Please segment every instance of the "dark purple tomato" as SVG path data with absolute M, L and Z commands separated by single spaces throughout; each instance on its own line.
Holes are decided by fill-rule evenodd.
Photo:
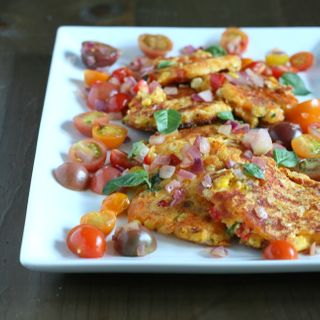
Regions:
M 281 122 L 273 125 L 269 128 L 269 133 L 273 142 L 279 142 L 285 147 L 289 150 L 291 150 L 292 149 L 291 144 L 292 139 L 301 135 L 302 133 L 300 126 L 298 124 L 294 124 L 289 122 Z
M 103 43 L 91 41 L 86 41 L 82 43 L 81 51 L 81 55 L 83 63 L 90 69 L 94 69 L 113 65 L 120 56 L 119 50 L 109 45 Z

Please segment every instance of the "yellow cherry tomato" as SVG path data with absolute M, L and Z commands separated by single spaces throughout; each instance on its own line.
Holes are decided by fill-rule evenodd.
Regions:
M 123 193 L 119 192 L 117 192 L 110 195 L 103 200 L 101 208 L 101 212 L 103 212 L 106 210 L 112 211 L 117 215 L 125 211 L 128 207 L 130 203 L 130 201 L 127 195 Z
M 115 124 L 107 123 L 109 124 L 101 125 L 97 125 L 93 126 L 92 131 L 92 137 L 102 142 L 110 149 L 118 148 L 125 140 L 127 136 L 128 130 L 125 128 L 121 126 Z
M 287 64 L 289 60 L 289 56 L 285 53 L 281 51 L 273 51 L 266 55 L 266 64 L 269 66 L 278 66 Z
M 105 236 L 106 236 L 111 233 L 115 226 L 116 220 L 116 216 L 114 212 L 109 210 L 110 211 L 106 210 L 102 212 L 90 212 L 81 217 L 80 224 L 89 224 L 96 227 L 97 228 L 103 232 Z
M 303 135 L 297 137 L 292 140 L 291 144 L 294 151 L 299 157 L 306 158 L 320 158 L 320 139 L 310 134 L 301 134 Z
M 88 69 L 84 71 L 84 80 L 86 85 L 90 87 L 95 83 L 98 82 L 102 82 L 107 81 L 110 76 L 106 73 L 97 71 L 95 70 L 90 70 Z

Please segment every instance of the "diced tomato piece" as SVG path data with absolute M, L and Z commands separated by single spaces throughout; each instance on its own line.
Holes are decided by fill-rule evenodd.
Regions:
M 107 112 L 119 112 L 125 108 L 127 106 L 130 99 L 128 95 L 124 93 L 118 93 L 110 97 L 106 105 L 106 108 Z
M 88 94 L 87 103 L 88 107 L 91 109 L 99 111 L 106 111 L 106 103 L 112 93 L 117 92 L 118 88 L 119 87 L 114 84 L 109 82 L 97 82 L 92 85 Z
M 124 67 L 116 69 L 112 73 L 112 77 L 114 77 L 116 78 L 122 83 L 126 77 L 132 76 L 133 74 L 131 70 L 125 67 Z
M 176 166 L 180 164 L 181 162 L 181 160 L 174 154 L 170 154 L 170 165 Z
M 225 78 L 225 76 L 223 74 L 219 73 L 214 73 L 210 74 L 210 82 L 211 88 L 213 93 L 217 93 L 215 92 L 223 85 Z
M 111 152 L 110 157 L 110 161 L 111 165 L 123 171 L 123 170 L 132 168 L 133 167 L 139 165 L 135 160 L 131 159 L 129 159 L 127 154 L 126 153 L 122 151 L 117 149 L 113 149 Z

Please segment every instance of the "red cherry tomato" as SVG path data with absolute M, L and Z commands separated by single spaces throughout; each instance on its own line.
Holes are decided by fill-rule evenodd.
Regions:
M 210 75 L 210 82 L 211 88 L 214 94 L 223 84 L 225 79 L 225 77 L 223 74 L 217 73 L 213 73 L 211 74 Z
M 89 108 L 94 110 L 101 111 L 106 111 L 106 103 L 112 93 L 118 90 L 119 88 L 118 86 L 112 83 L 108 82 L 97 82 L 92 85 L 92 86 L 89 91 L 87 99 L 87 104 Z
M 98 194 L 102 194 L 103 193 L 103 189 L 107 182 L 121 175 L 121 171 L 113 167 L 109 166 L 104 166 L 104 167 L 100 169 L 95 173 L 91 179 L 90 184 L 90 189 L 94 192 Z
M 79 163 L 83 165 L 89 172 L 93 172 L 102 167 L 105 161 L 106 157 L 106 148 L 104 144 L 94 139 L 85 139 L 79 141 L 71 146 L 69 150 L 69 159 L 73 162 Z
M 82 224 L 75 227 L 69 231 L 66 241 L 68 247 L 70 251 L 82 258 L 99 258 L 103 256 L 106 250 L 106 242 L 105 237 L 102 231 L 95 227 L 91 225 L 86 224 Z
M 314 55 L 310 52 L 299 52 L 290 57 L 290 61 L 291 65 L 299 71 L 304 71 L 311 67 L 313 65 L 314 59 Z
M 132 76 L 133 74 L 131 70 L 125 67 L 124 67 L 116 69 L 112 73 L 112 77 L 114 77 L 116 78 L 122 83 L 126 77 Z
M 163 35 L 141 34 L 138 39 L 139 46 L 141 50 L 144 54 L 150 58 L 155 58 L 163 56 L 169 51 L 172 49 L 173 45 L 172 41 L 167 37 Z
M 283 66 L 275 66 L 271 67 L 271 71 L 273 76 L 277 79 L 279 79 L 282 75 L 282 74 L 286 72 L 290 72 L 297 73 L 297 71 L 294 67 L 285 65 L 281 65 Z
M 110 97 L 106 105 L 107 112 L 119 112 L 125 108 L 127 106 L 130 99 L 128 95 L 124 93 L 118 93 Z
M 110 162 L 112 166 L 122 171 L 126 169 L 129 169 L 135 166 L 140 165 L 135 160 L 129 159 L 127 154 L 124 152 L 117 149 L 113 149 L 111 152 L 110 157 Z
M 220 42 L 220 45 L 230 54 L 235 54 L 240 55 L 245 52 L 248 46 L 249 38 L 248 40 L 248 35 L 238 28 L 227 28 L 222 35 Z
M 109 121 L 108 113 L 96 111 L 90 111 L 88 112 L 82 113 L 74 117 L 73 121 L 74 125 L 79 132 L 88 137 L 92 137 L 92 129 L 94 125 L 103 125 L 108 123 Z
M 283 240 L 274 240 L 269 243 L 269 245 L 264 249 L 263 253 L 263 257 L 266 259 L 273 260 L 290 260 L 297 259 L 298 255 L 297 251 L 294 247 L 289 241 Z

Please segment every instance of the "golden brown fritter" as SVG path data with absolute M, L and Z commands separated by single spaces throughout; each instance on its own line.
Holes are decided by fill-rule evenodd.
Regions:
M 201 182 L 205 173 L 199 174 L 192 180 L 184 180 L 181 187 L 185 195 L 183 202 L 177 205 L 169 206 L 172 199 L 172 193 L 167 192 L 164 187 L 174 180 L 179 180 L 176 174 L 181 166 L 177 164 L 176 172 L 172 178 L 163 180 L 158 186 L 158 190 L 154 192 L 148 191 L 144 191 L 133 198 L 128 211 L 128 217 L 129 221 L 137 219 L 150 229 L 155 230 L 167 234 L 173 234 L 179 238 L 207 245 L 227 245 L 229 241 L 229 236 L 221 222 L 215 221 L 210 217 L 209 211 L 210 203 L 204 199 L 201 193 Z M 225 165 L 231 158 L 235 161 L 239 160 L 242 150 L 237 147 L 237 137 L 226 137 L 218 134 L 215 126 L 205 126 L 197 128 L 181 130 L 173 134 L 167 135 L 164 143 L 152 146 L 149 154 L 152 159 L 159 155 L 174 155 L 181 160 L 183 160 L 183 149 L 186 144 L 193 144 L 197 136 L 207 137 L 210 144 L 211 150 L 210 154 L 203 157 L 204 164 L 208 171 L 214 171 L 225 167 Z M 158 167 L 151 172 L 154 174 L 158 171 Z
M 156 68 L 153 74 L 151 74 L 151 78 L 157 81 L 163 86 L 175 83 L 182 83 L 191 81 L 193 78 L 207 75 L 214 72 L 225 71 L 230 71 L 235 72 L 240 70 L 241 66 L 241 60 L 238 56 L 230 55 L 218 57 L 213 57 L 210 53 L 200 50 L 199 50 L 191 55 L 187 55 L 170 58 L 162 58 L 155 61 Z M 166 62 L 169 66 L 160 68 L 158 67 Z
M 262 88 L 244 85 L 236 85 L 226 80 L 222 87 L 218 90 L 217 95 L 225 102 L 232 107 L 235 115 L 251 125 L 251 127 L 256 127 L 261 122 L 270 124 L 282 121 L 284 120 L 284 110 L 290 105 L 295 105 L 298 101 L 287 87 L 279 85 L 274 88 L 269 88 L 267 85 Z
M 283 239 L 291 241 L 299 251 L 306 249 L 314 242 L 320 243 L 320 184 L 306 176 L 283 168 L 278 168 L 274 160 L 268 157 L 261 157 L 259 161 L 265 164 L 264 172 L 265 180 L 261 180 L 245 175 L 242 166 L 216 172 L 211 175 L 213 183 L 212 187 L 204 190 L 203 194 L 206 199 L 212 203 L 211 214 L 218 221 L 222 222 L 239 237 L 244 244 L 259 248 L 267 241 L 278 239 Z

